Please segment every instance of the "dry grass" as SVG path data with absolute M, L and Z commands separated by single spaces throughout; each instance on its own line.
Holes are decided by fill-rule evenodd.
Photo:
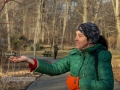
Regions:
M 113 71 L 114 75 L 114 79 L 119 82 L 120 82 L 120 51 L 114 50 L 112 51 L 111 51 L 113 56 L 112 63 Z
M 38 74 L 30 73 L 28 66 L 28 64 L 24 62 L 20 63 L 15 63 L 11 62 L 8 64 L 7 62 L 3 64 L 1 64 L 2 66 L 0 74 L 0 90 L 23 90 L 32 82 L 34 81 L 28 81 L 30 80 L 26 81 L 12 81 L 6 82 L 4 83 L 3 81 L 7 81 L 5 80 L 2 81 L 3 78 L 4 77 L 6 76 L 8 80 L 9 78 L 10 77 L 25 77 L 23 78 L 28 77 L 30 77 L 37 78 L 43 74 L 37 73 Z
M 112 62 L 114 75 L 114 79 L 119 82 L 120 82 L 120 60 L 113 60 Z

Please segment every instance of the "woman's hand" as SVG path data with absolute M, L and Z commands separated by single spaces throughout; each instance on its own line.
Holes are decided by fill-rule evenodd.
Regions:
M 21 62 L 26 61 L 26 63 L 29 58 L 26 56 L 17 56 L 15 57 L 9 58 L 10 61 L 17 62 Z
M 10 61 L 15 62 L 23 62 L 24 61 L 29 63 L 33 65 L 34 65 L 34 61 L 30 58 L 26 56 L 18 56 L 10 58 L 9 59 Z

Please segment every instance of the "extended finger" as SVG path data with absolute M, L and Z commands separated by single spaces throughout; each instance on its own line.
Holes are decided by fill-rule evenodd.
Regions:
M 11 57 L 13 58 L 10 58 L 8 59 L 15 62 L 18 61 L 16 57 Z

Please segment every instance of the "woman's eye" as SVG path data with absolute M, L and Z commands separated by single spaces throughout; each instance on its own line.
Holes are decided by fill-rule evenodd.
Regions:
M 79 35 L 79 37 L 82 37 L 82 35 Z

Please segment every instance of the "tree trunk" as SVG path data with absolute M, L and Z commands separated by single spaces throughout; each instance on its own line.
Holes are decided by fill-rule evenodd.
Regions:
M 88 0 L 84 0 L 84 10 L 83 19 L 83 23 L 85 23 L 88 21 L 87 16 L 88 18 L 87 14 L 88 15 L 87 11 L 88 13 L 88 8 L 87 4 Z
M 22 34 L 25 35 L 26 35 L 25 26 L 27 25 L 25 24 L 26 18 L 26 9 L 27 8 L 23 7 L 23 27 Z
M 116 17 L 115 15 L 116 19 L 116 27 L 118 31 L 117 42 L 117 48 L 120 49 L 120 9 L 119 11 L 120 7 L 120 0 L 116 0 Z
M 41 2 L 39 2 L 36 8 L 37 8 L 37 17 L 36 22 L 37 20 L 36 25 L 35 33 L 34 40 L 34 45 L 33 43 L 34 51 L 34 58 L 36 58 L 36 51 L 37 47 L 36 46 L 39 41 L 39 38 L 41 30 L 41 26 L 40 22 L 41 18 L 40 16 L 41 14 L 40 9 L 41 11 Z
M 99 0 L 99 2 L 97 2 L 97 5 L 95 15 L 93 23 L 95 22 L 98 16 L 99 10 L 100 10 L 100 6 L 102 2 L 102 0 Z
M 61 48 L 63 51 L 64 47 L 64 38 L 66 27 L 67 22 L 68 18 L 69 7 L 66 2 L 66 9 L 64 17 L 63 32 L 61 42 Z
M 11 47 L 10 36 L 10 27 L 9 23 L 7 25 L 7 32 L 8 36 L 7 39 L 8 45 L 8 49 L 6 50 L 11 51 Z M 8 22 L 9 22 L 8 12 L 8 8 L 6 3 L 5 10 L 6 18 L 6 22 Z
M 42 32 L 41 36 L 41 40 L 43 44 L 44 42 L 44 37 L 45 33 L 44 26 L 45 28 L 44 24 L 45 26 L 44 21 L 44 17 L 43 13 L 44 15 L 45 4 L 45 0 L 41 0 L 41 9 L 40 7 L 41 11 L 40 9 L 41 13 L 41 17 L 40 15 L 41 19 L 40 18 L 41 22 L 40 20 L 41 28 L 41 34 Z
M 55 6 L 53 17 L 53 30 L 52 37 L 53 41 L 52 45 L 54 46 L 55 42 L 55 30 L 56 26 L 55 28 L 56 16 L 56 0 L 54 0 Z
M 120 7 L 120 1 L 118 0 L 114 0 L 116 1 L 112 0 L 113 8 L 115 16 L 116 22 L 116 28 L 118 32 L 117 39 L 117 49 L 120 49 L 120 9 L 119 11 Z

